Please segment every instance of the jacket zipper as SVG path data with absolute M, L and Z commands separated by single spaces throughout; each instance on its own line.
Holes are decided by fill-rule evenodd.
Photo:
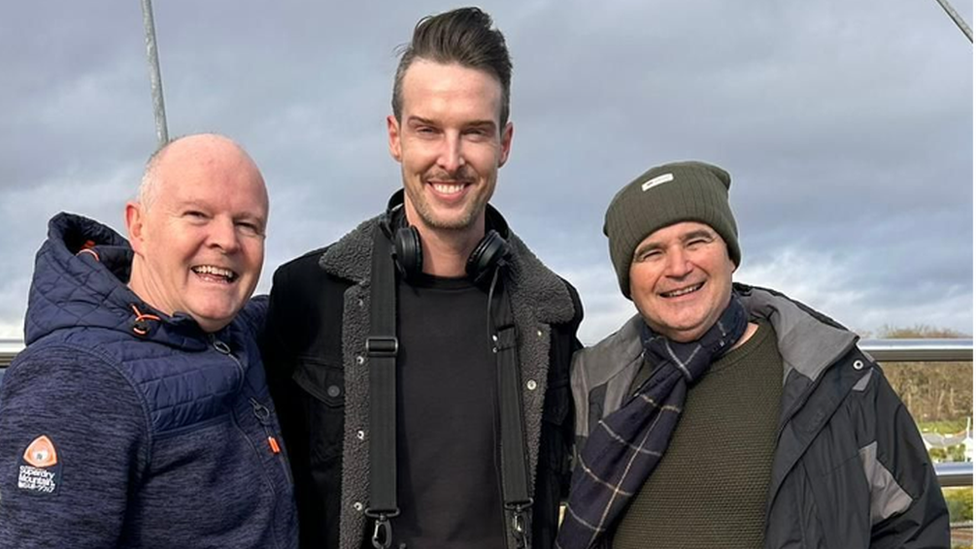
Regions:
M 239 371 L 240 375 L 240 379 L 237 385 L 237 392 L 241 392 L 245 379 L 245 370 L 243 365 L 237 357 L 233 355 L 229 346 L 223 341 L 218 339 L 211 333 L 209 338 L 214 349 L 219 353 L 232 359 Z M 260 453 L 252 440 L 242 426 L 238 420 L 236 410 L 232 409 L 230 415 L 233 423 L 237 430 L 250 446 L 261 462 Z M 278 497 L 273 483 L 264 467 L 262 467 L 262 475 L 271 493 L 273 503 L 272 516 L 277 517 L 278 513 Z M 280 544 L 278 538 L 277 528 L 272 528 L 272 537 L 276 548 L 280 548 Z
M 264 429 L 268 443 L 271 452 L 277 456 L 278 461 L 284 472 L 289 484 L 293 483 L 288 465 L 285 461 L 285 458 L 278 440 L 271 427 L 271 419 L 270 421 L 271 412 L 268 408 L 252 397 L 249 400 L 252 406 L 252 410 L 255 416 Z
M 262 475 L 272 495 L 273 505 L 272 516 L 275 517 L 275 522 L 277 522 L 278 508 L 278 497 L 273 483 L 264 467 L 262 467 Z M 236 411 L 232 411 L 231 415 L 233 423 L 242 436 L 249 444 L 260 462 L 260 452 L 239 422 L 237 418 Z M 277 525 L 272 530 L 272 537 L 276 548 L 280 548 L 280 544 L 278 538 Z

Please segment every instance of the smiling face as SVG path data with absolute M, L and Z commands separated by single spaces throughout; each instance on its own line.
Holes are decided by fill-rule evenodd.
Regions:
M 485 206 L 493 194 L 499 169 L 507 160 L 512 140 L 512 124 L 500 127 L 502 89 L 498 80 L 486 72 L 453 64 L 441 64 L 419 58 L 409 66 L 403 78 L 401 120 L 388 116 L 389 147 L 392 156 L 400 162 L 405 191 L 405 209 L 409 222 L 422 230 L 439 230 L 483 232 Z
M 631 297 L 647 324 L 655 331 L 676 342 L 688 342 L 699 338 L 716 322 L 729 303 L 735 265 L 729 257 L 725 241 L 709 226 L 696 222 L 682 222 L 657 230 L 642 241 L 636 249 L 630 269 L 630 287 Z
M 268 201 L 263 179 L 253 162 L 235 143 L 217 136 L 206 135 L 183 138 L 173 143 L 157 158 L 154 173 L 155 181 L 151 200 L 126 205 L 126 221 L 134 254 L 130 286 L 137 295 L 158 310 L 169 315 L 179 312 L 191 315 L 206 332 L 214 332 L 229 324 L 252 294 L 260 276 L 264 257 L 265 230 L 268 213 Z

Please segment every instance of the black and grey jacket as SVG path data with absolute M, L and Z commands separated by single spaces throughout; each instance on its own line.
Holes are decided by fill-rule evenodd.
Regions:
M 752 319 L 766 318 L 775 330 L 784 367 L 781 412 L 767 502 L 766 549 L 787 548 L 949 547 L 948 510 L 914 420 L 871 358 L 856 348 L 857 336 L 822 315 L 776 292 L 735 284 Z M 577 445 L 581 445 L 600 419 L 619 408 L 642 361 L 639 331 L 642 320 L 638 315 L 597 345 L 575 354 L 572 372 L 572 386 L 576 409 Z
M 309 253 L 284 265 L 275 273 L 264 348 L 269 378 L 294 472 L 303 547 L 359 549 L 371 534 L 363 512 L 368 506 L 368 442 L 369 362 L 364 350 L 369 327 L 370 274 L 373 231 L 380 217 L 365 222 L 331 246 Z M 555 537 L 559 499 L 567 487 L 573 434 L 569 376 L 571 355 L 579 346 L 575 336 L 583 311 L 574 288 L 546 268 L 514 234 L 505 236 L 512 248 L 505 288 L 510 297 L 518 335 L 518 347 L 523 393 L 524 427 L 533 495 L 532 538 L 535 549 L 548 549 Z

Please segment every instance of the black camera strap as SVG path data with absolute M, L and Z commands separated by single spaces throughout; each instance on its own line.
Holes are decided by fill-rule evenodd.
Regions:
M 521 379 L 517 356 L 517 334 L 508 294 L 503 290 L 489 299 L 494 301 L 489 305 L 494 311 L 494 332 L 492 336 L 492 350 L 496 356 L 501 441 L 500 456 L 501 460 L 502 490 L 506 519 L 517 548 L 530 547 L 530 526 L 528 522 L 532 500 L 529 494 L 521 393 Z
M 369 362 L 369 387 L 370 391 L 369 410 L 369 505 L 364 514 L 375 521 L 372 543 L 376 549 L 386 549 L 392 544 L 392 527 L 389 519 L 399 514 L 396 491 L 397 475 L 396 428 L 396 359 L 398 348 L 396 333 L 396 290 L 395 269 L 390 240 L 379 223 L 374 232 L 370 295 L 370 331 L 366 343 L 366 352 Z

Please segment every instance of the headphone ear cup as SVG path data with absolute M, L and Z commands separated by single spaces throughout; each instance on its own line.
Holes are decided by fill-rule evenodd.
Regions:
M 466 274 L 477 284 L 481 284 L 493 271 L 496 265 L 502 267 L 506 264 L 505 260 L 511 252 L 506 240 L 496 230 L 489 230 L 472 252 L 466 263 Z
M 422 272 L 423 266 L 423 256 L 419 233 L 416 228 L 412 226 L 398 228 L 394 236 L 395 263 L 401 275 L 405 280 L 409 280 L 415 277 Z

